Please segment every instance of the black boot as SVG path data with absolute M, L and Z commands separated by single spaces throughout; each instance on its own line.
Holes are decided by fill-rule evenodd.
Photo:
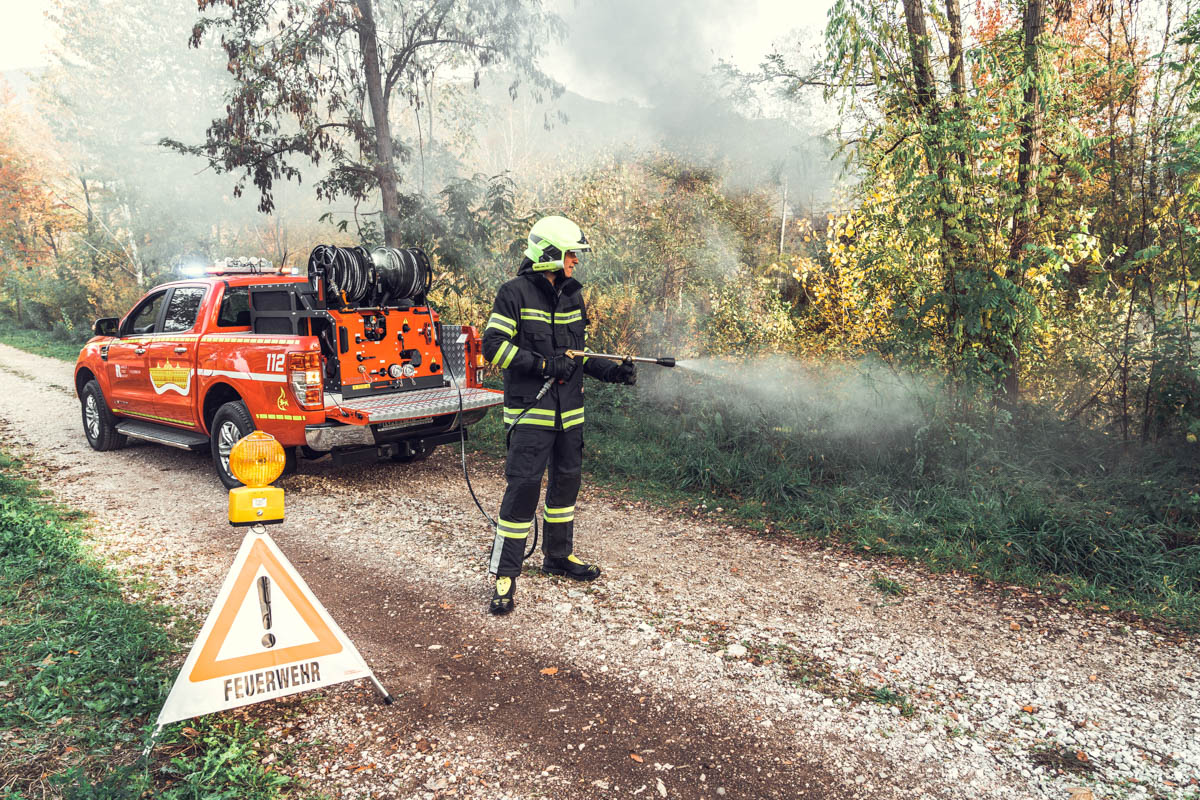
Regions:
M 578 581 L 592 581 L 600 576 L 601 570 L 597 565 L 584 563 L 573 554 L 563 557 L 556 557 L 544 556 L 542 571 L 547 574 L 554 575 L 561 575 Z
M 489 605 L 489 613 L 496 615 L 502 615 L 511 612 L 515 606 L 515 577 L 497 577 L 494 588 L 494 592 Z

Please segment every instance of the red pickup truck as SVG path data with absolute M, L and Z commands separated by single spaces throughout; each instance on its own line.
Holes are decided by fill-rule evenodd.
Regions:
M 75 379 L 87 441 L 96 450 L 113 450 L 136 438 L 187 449 L 210 448 L 217 474 L 227 487 L 239 485 L 229 470 L 228 457 L 233 444 L 254 429 L 269 432 L 286 448 L 291 467 L 299 454 L 312 459 L 330 454 L 337 460 L 386 457 L 399 461 L 423 460 L 438 444 L 455 441 L 502 399 L 501 393 L 481 387 L 479 376 L 483 363 L 480 339 L 475 327 L 445 325 L 425 300 L 432 278 L 428 260 L 420 250 L 319 247 L 313 251 L 304 277 L 253 259 L 219 262 L 203 277 L 164 284 L 149 291 L 124 318 L 99 319 L 76 364 Z

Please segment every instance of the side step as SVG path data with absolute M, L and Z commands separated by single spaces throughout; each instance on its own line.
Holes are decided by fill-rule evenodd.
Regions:
M 189 431 L 145 421 L 137 420 L 122 420 L 115 427 L 118 432 L 131 438 L 140 439 L 182 449 L 193 450 L 209 447 L 210 443 L 209 437 L 199 432 Z

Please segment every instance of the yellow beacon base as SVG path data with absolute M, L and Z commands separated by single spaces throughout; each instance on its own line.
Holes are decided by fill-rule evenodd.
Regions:
M 258 487 L 242 486 L 229 490 L 229 520 L 231 525 L 238 527 L 282 522 L 284 518 L 284 489 L 271 486 Z

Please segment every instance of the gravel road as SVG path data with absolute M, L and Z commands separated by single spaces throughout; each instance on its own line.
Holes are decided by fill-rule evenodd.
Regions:
M 279 484 L 287 491 L 287 522 L 270 532 L 398 700 L 382 706 L 369 686 L 351 684 L 258 706 L 250 712 L 280 743 L 269 759 L 332 797 L 809 798 L 1067 798 L 1071 787 L 1088 786 L 1101 798 L 1200 797 L 1200 648 L 1197 641 L 1023 592 L 796 542 L 763 537 L 727 524 L 719 509 L 667 510 L 584 488 L 577 505 L 576 548 L 606 569 L 598 583 L 586 586 L 529 573 L 518 581 L 518 610 L 505 619 L 485 616 L 490 533 L 465 490 L 456 452 L 442 449 L 425 464 L 335 467 L 327 460 L 307 463 Z M 113 453 L 93 453 L 83 437 L 70 366 L 0 345 L 0 444 L 24 458 L 30 473 L 61 500 L 93 515 L 93 547 L 126 574 L 154 581 L 159 599 L 199 618 L 206 613 L 242 537 L 225 523 L 226 497 L 205 455 L 138 443 Z M 473 483 L 490 512 L 503 491 L 499 462 L 472 457 Z M 911 589 L 901 597 L 886 596 L 871 585 L 875 572 Z

